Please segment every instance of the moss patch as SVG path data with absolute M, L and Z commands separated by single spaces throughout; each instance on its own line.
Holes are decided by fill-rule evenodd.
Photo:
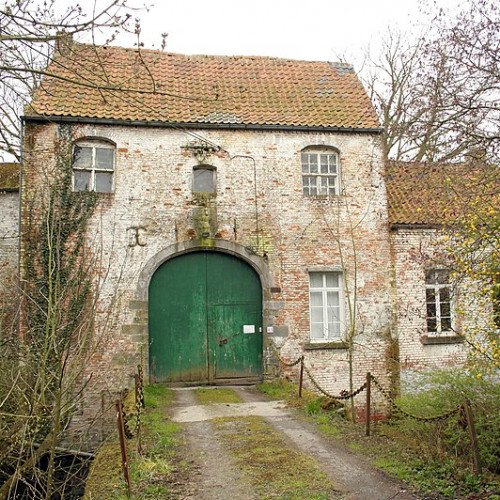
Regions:
M 239 395 L 233 390 L 228 388 L 197 388 L 194 392 L 195 396 L 197 400 L 200 404 L 206 404 L 223 403 L 221 404 L 239 403 L 243 402 Z
M 95 459 L 92 463 L 87 479 L 84 500 L 90 500 L 100 498 L 101 492 L 106 492 L 112 498 L 125 492 L 123 485 L 123 477 L 121 465 L 121 456 L 120 447 L 117 439 L 113 436 L 113 441 L 106 442 L 100 447 Z
M 338 491 L 312 458 L 289 447 L 278 432 L 276 431 L 260 417 L 245 417 L 243 418 L 220 418 L 214 420 L 214 424 L 241 471 L 246 475 L 258 494 L 259 498 L 312 499 L 342 498 L 342 493 Z

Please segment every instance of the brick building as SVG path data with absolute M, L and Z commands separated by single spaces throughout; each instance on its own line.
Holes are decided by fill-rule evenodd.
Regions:
M 19 165 L 15 163 L 0 163 L 0 312 L 4 313 L 0 321 L 0 331 L 7 331 L 15 326 L 11 323 L 15 317 L 15 292 L 17 285 L 19 234 Z
M 23 196 L 53 171 L 58 141 L 70 140 L 73 152 L 73 191 L 97 191 L 98 200 L 86 243 L 99 257 L 100 283 L 98 317 L 106 332 L 88 366 L 97 390 L 112 393 L 120 389 L 141 358 L 152 381 L 225 383 L 252 382 L 276 371 L 276 355 L 290 362 L 302 355 L 312 375 L 325 390 L 336 393 L 349 387 L 351 359 L 353 388 L 361 385 L 368 370 L 388 384 L 399 351 L 404 368 L 463 360 L 462 348 L 448 332 L 444 291 L 434 299 L 439 309 L 439 326 L 426 335 L 430 322 L 426 308 L 425 263 L 412 261 L 414 250 L 432 238 L 436 229 L 404 216 L 399 199 L 409 179 L 401 165 L 389 168 L 389 203 L 378 120 L 365 92 L 350 66 L 336 63 L 296 61 L 261 57 L 186 56 L 153 51 L 71 44 L 57 54 L 49 70 L 69 79 L 45 78 L 24 117 Z M 434 274 L 434 289 L 441 289 L 441 277 Z

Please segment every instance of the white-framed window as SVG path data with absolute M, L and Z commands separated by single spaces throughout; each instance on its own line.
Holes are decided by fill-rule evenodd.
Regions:
M 444 269 L 430 269 L 425 272 L 426 302 L 426 314 L 427 332 L 432 335 L 444 335 L 453 333 L 452 298 L 452 286 L 450 282 L 450 274 L 448 270 Z
M 193 178 L 192 189 L 194 193 L 198 193 L 215 194 L 216 190 L 216 168 L 210 165 L 198 165 L 193 168 Z
M 94 191 L 102 193 L 109 193 L 113 191 L 114 187 L 115 145 L 107 142 L 98 140 L 94 141 L 87 140 L 75 143 L 73 149 L 73 160 L 72 167 L 73 169 L 72 182 L 73 191 Z
M 340 177 L 339 154 L 333 150 L 321 150 L 311 149 L 302 151 L 301 156 L 303 196 L 331 196 L 338 195 L 340 191 L 339 181 Z
M 342 274 L 339 272 L 309 272 L 309 278 L 310 300 L 310 338 L 311 342 L 327 342 L 341 339 L 343 321 L 344 317 L 344 307 L 342 283 Z

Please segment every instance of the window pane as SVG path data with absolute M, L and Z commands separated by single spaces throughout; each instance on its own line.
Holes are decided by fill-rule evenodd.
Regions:
M 427 330 L 430 332 L 435 332 L 437 331 L 436 324 L 436 318 L 427 318 Z
M 92 148 L 88 147 L 84 147 L 75 145 L 74 149 L 73 160 L 73 167 L 78 168 L 92 168 Z
M 337 156 L 335 155 L 329 155 L 329 172 L 332 173 L 337 173 Z
M 90 171 L 85 171 L 73 170 L 73 191 L 85 191 L 89 190 L 90 176 Z
M 340 322 L 340 309 L 341 308 L 337 307 L 330 306 L 327 311 L 328 317 L 328 322 Z
M 106 172 L 95 172 L 96 187 L 96 191 L 106 193 L 112 192 L 112 186 L 113 174 Z
M 335 307 L 335 308 L 339 307 L 339 292 L 335 291 L 336 292 L 327 292 L 327 306 L 328 308 Z
M 425 273 L 425 280 L 426 284 L 435 284 L 435 271 L 433 270 L 427 270 Z
M 436 315 L 436 308 L 435 303 L 427 303 L 427 317 L 435 317 Z
M 449 271 L 445 269 L 443 269 L 435 271 L 436 277 L 436 282 L 439 284 L 448 284 L 449 282 Z
M 310 173 L 318 173 L 318 159 L 316 154 L 310 154 L 309 157 L 309 163 Z
M 439 292 L 440 296 L 440 300 L 443 302 L 449 302 L 450 300 L 450 289 L 447 287 L 443 287 L 445 288 L 441 288 Z
M 332 288 L 338 288 L 339 284 L 339 280 L 338 273 L 332 273 L 325 273 L 326 275 L 326 286 Z
M 193 192 L 215 193 L 215 172 L 213 169 L 201 168 L 194 168 L 193 171 Z
M 323 305 L 322 292 L 311 292 L 310 297 L 311 303 L 311 307 L 322 307 Z
M 312 288 L 316 288 L 323 287 L 323 274 L 321 273 L 316 272 L 314 273 L 310 273 L 310 285 Z
M 328 324 L 328 336 L 330 339 L 337 338 L 340 336 L 340 323 L 338 322 L 333 322 Z
M 328 155 L 324 154 L 323 153 L 320 157 L 321 173 L 328 173 L 329 169 L 329 166 Z
M 324 337 L 324 332 L 323 325 L 322 323 L 320 324 L 312 324 L 311 327 L 311 339 L 323 339 Z
M 451 330 L 451 318 L 449 317 L 442 317 L 441 320 L 441 331 L 445 332 Z
M 320 308 L 315 307 L 311 308 L 311 323 L 323 323 L 323 309 L 321 308 Z
M 301 156 L 302 172 L 305 173 L 309 173 L 309 160 L 308 162 L 309 155 L 306 153 L 302 153 Z
M 110 148 L 96 148 L 95 152 L 96 156 L 95 161 L 95 168 L 100 169 L 106 169 L 113 170 L 113 164 L 114 150 Z
M 441 318 L 442 317 L 450 317 L 451 315 L 450 303 L 448 302 L 441 302 L 440 307 Z

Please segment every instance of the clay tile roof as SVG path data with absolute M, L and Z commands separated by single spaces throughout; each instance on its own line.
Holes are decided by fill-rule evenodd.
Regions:
M 481 164 L 468 164 L 400 162 L 388 161 L 386 167 L 386 182 L 388 198 L 389 220 L 391 224 L 428 225 L 440 225 L 446 223 L 452 223 L 467 213 L 473 199 L 477 200 L 479 196 L 494 207 L 499 194 L 499 181 L 498 168 Z
M 34 96 L 31 107 L 25 110 L 28 117 L 36 115 L 199 124 L 227 124 L 374 129 L 380 126 L 368 96 L 349 64 L 290 60 L 266 57 L 254 57 L 183 55 L 151 50 L 144 50 L 107 46 L 93 46 L 75 43 L 65 53 L 56 55 L 47 71 L 69 80 L 79 79 L 80 85 L 52 77 L 46 77 Z
M 0 191 L 19 191 L 19 177 L 20 167 L 19 163 L 8 163 L 0 162 Z

